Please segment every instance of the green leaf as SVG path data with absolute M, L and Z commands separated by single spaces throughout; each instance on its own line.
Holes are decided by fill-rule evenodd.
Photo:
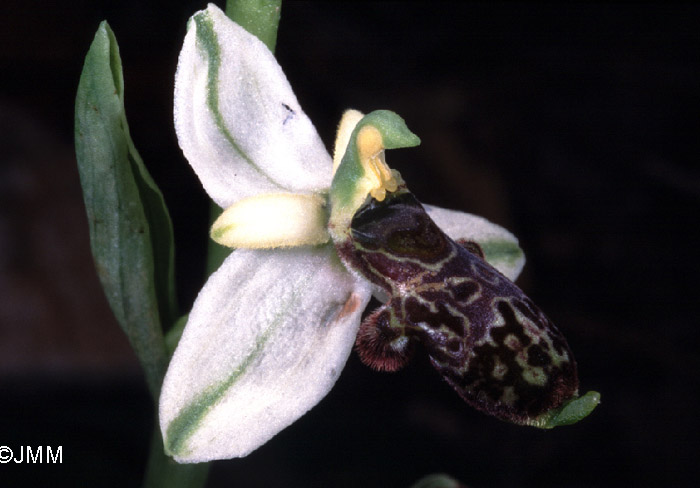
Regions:
M 149 388 L 156 401 L 167 364 L 167 356 L 163 338 L 163 325 L 176 320 L 172 226 L 162 195 L 148 173 L 130 138 L 124 110 L 122 73 L 118 47 L 113 33 L 106 22 L 102 22 L 86 57 L 76 99 L 75 137 L 76 153 L 90 229 L 91 248 L 99 277 L 115 316 L 128 337 L 144 369 Z

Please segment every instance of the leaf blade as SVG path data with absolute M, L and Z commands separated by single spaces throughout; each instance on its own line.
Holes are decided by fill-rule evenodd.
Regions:
M 129 339 L 142 365 L 150 391 L 156 399 L 167 364 L 161 321 L 175 314 L 172 252 L 172 228 L 160 193 L 145 169 L 129 135 L 123 103 L 123 77 L 116 38 L 106 22 L 101 22 L 87 55 L 76 96 L 75 140 L 77 161 L 90 229 L 90 243 L 98 275 L 115 316 Z

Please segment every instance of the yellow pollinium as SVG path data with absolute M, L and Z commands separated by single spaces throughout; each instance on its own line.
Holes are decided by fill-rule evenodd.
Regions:
M 383 201 L 387 191 L 392 192 L 396 191 L 398 184 L 397 179 L 393 171 L 387 166 L 384 156 L 384 146 L 381 134 L 378 129 L 373 126 L 368 125 L 361 128 L 357 136 L 357 146 L 359 158 L 365 172 L 365 176 L 368 180 L 368 191 L 371 196 L 379 201 Z

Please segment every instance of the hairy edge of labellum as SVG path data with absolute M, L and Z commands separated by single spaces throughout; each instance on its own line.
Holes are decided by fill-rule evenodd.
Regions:
M 369 315 L 362 323 L 356 339 L 356 349 L 361 360 L 364 364 L 378 371 L 393 372 L 402 368 L 410 361 L 416 345 L 398 329 L 390 327 L 390 313 L 386 305 L 380 307 Z

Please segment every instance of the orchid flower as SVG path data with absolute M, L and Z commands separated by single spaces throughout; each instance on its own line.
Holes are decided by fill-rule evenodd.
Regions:
M 502 419 L 544 426 L 554 410 L 578 395 L 575 364 L 563 338 L 512 282 L 524 266 L 524 257 L 513 234 L 481 217 L 419 204 L 408 190 L 399 173 L 386 166 L 384 149 L 414 146 L 420 142 L 398 115 L 384 110 L 364 115 L 352 109 L 343 115 L 331 159 L 315 129 L 299 105 L 280 66 L 266 46 L 212 5 L 192 16 L 179 60 L 175 85 L 175 124 L 180 146 L 210 197 L 225 210 L 210 230 L 213 240 L 235 249 L 206 283 L 196 300 L 164 381 L 160 401 L 160 423 L 166 451 L 181 463 L 246 456 L 317 404 L 335 384 L 356 341 L 362 361 L 378 369 L 395 370 L 406 362 L 415 343 L 422 341 L 436 368 L 469 403 Z M 494 401 L 492 391 L 497 387 L 480 376 L 465 384 L 470 345 L 493 349 L 511 347 L 521 355 L 488 365 L 504 378 L 519 372 L 536 393 L 546 390 L 541 403 L 530 401 L 523 411 L 514 406 L 522 389 L 504 384 Z M 485 308 L 496 310 L 485 324 L 452 308 L 450 300 L 435 301 L 434 294 L 448 293 L 474 306 L 475 314 L 484 316 Z M 441 307 L 456 320 L 470 320 L 481 335 L 476 340 L 463 325 L 441 324 Z M 361 315 L 373 294 L 386 303 L 361 324 Z M 450 271 L 431 282 L 446 261 L 464 259 L 463 271 Z M 430 325 L 416 316 L 437 315 L 439 323 Z M 480 307 L 477 291 L 494 303 Z M 502 330 L 498 345 L 491 328 Z M 501 301 L 493 301 L 497 295 L 509 295 Z

